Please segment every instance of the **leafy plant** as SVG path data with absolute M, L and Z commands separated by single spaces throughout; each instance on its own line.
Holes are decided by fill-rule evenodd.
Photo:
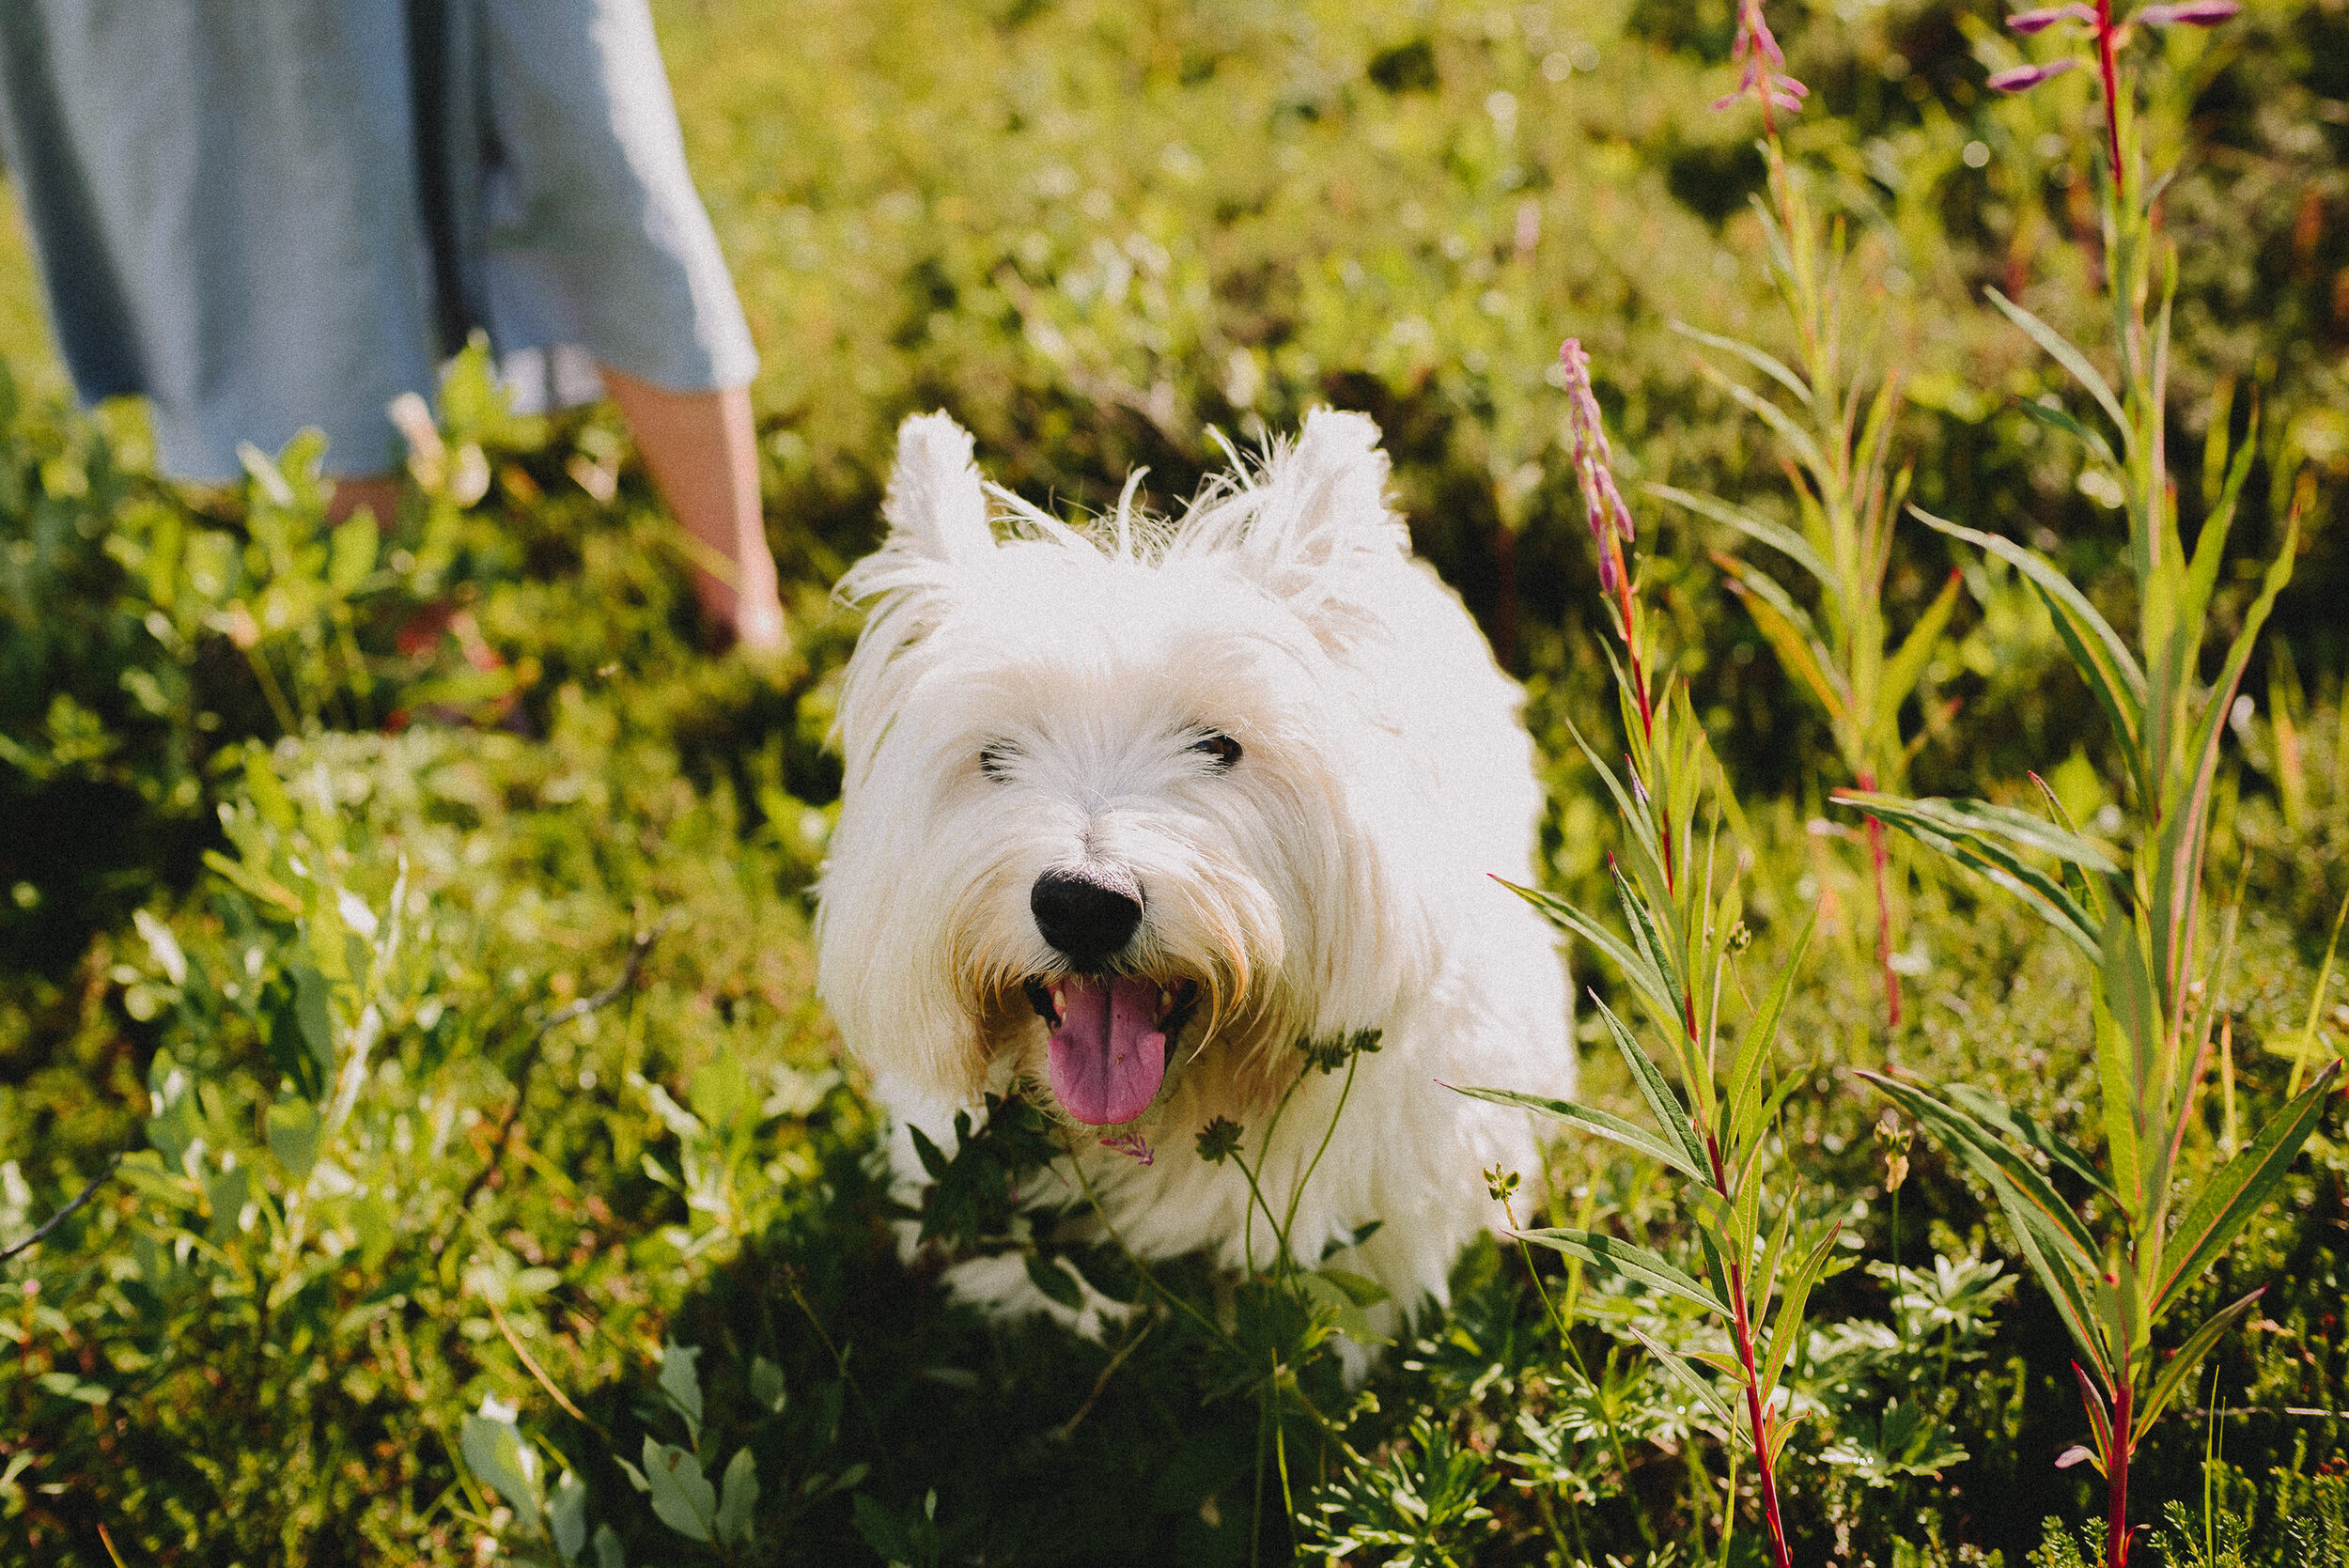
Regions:
M 2053 407 L 2026 405 L 2077 440 L 2125 498 L 2139 627 L 2134 649 L 2046 556 L 1999 536 L 1926 516 L 1927 522 L 2011 564 L 2028 579 L 2054 618 L 2076 667 L 2111 728 L 2128 784 L 2135 848 L 2125 871 L 2115 852 L 2080 835 L 2054 805 L 2055 822 L 1977 801 L 1910 800 L 1857 791 L 1836 796 L 2017 893 L 2097 966 L 2093 1033 L 2104 1136 L 2101 1163 L 1983 1097 L 1936 1091 L 1892 1072 L 1861 1075 L 1937 1137 L 1996 1194 L 2026 1258 L 2053 1298 L 2085 1364 L 2073 1364 L 2092 1439 L 2061 1462 L 2091 1461 L 2108 1480 L 2105 1559 L 2118 1568 L 2129 1555 L 2128 1488 L 2130 1457 L 2219 1337 L 2258 1301 L 2254 1290 L 2202 1322 L 2165 1361 L 2153 1356 L 2152 1333 L 2267 1200 L 2315 1127 L 2340 1068 L 2333 1063 L 2265 1123 L 2243 1150 L 2178 1200 L 2190 1168 L 2228 944 L 2204 928 L 2203 870 L 2225 722 L 2260 631 L 2290 574 L 2298 534 L 2297 512 L 2210 686 L 2199 673 L 2223 551 L 2254 451 L 2248 440 L 2233 455 L 2217 504 L 2187 553 L 2164 452 L 2176 250 L 2156 248 L 2139 123 L 2118 66 L 2119 29 L 2103 0 L 2015 17 L 2018 31 L 2085 23 L 2102 85 L 2107 137 L 2103 192 L 2106 270 L 2123 375 L 2118 394 L 2088 356 L 2030 312 L 1993 291 L 1997 305 L 2094 398 L 2110 434 Z M 2139 22 L 2213 23 L 2232 7 L 2146 7 Z M 2009 72 L 1997 85 L 2023 91 L 2077 62 L 2070 56 Z M 2034 1155 L 2089 1184 L 2094 1207 L 2066 1202 Z
M 1357 1468 L 1319 1488 L 1308 1504 L 1308 1517 L 1325 1528 L 1306 1551 L 1336 1561 L 1362 1549 L 1387 1549 L 1383 1560 L 1398 1568 L 1457 1568 L 1470 1560 L 1468 1527 L 1492 1518 L 1478 1499 L 1497 1482 L 1482 1455 L 1456 1443 L 1448 1430 L 1421 1419 L 1412 1422 L 1408 1439 L 1377 1464 L 1354 1456 Z
M 1755 391 L 1710 359 L 1700 361 L 1706 378 L 1767 425 L 1779 441 L 1800 521 L 1797 530 L 1712 496 L 1657 483 L 1649 492 L 1735 529 L 1801 567 L 1817 584 L 1819 613 L 1814 619 L 1778 579 L 1746 559 L 1716 551 L 1714 559 L 1795 685 L 1826 716 L 1842 766 L 1862 791 L 1903 791 L 1911 761 L 1931 730 L 1904 738 L 1899 717 L 1947 629 L 1962 581 L 1954 571 L 1897 644 L 1890 636 L 1884 592 L 1893 547 L 1892 529 L 1909 488 L 1909 470 L 1890 467 L 1891 442 L 1902 404 L 1898 373 L 1884 375 L 1871 394 L 1848 362 L 1860 349 L 1849 340 L 1843 226 L 1824 222 L 1785 154 L 1775 115 L 1798 110 L 1804 89 L 1788 75 L 1757 0 L 1740 7 L 1739 48 L 1749 61 L 1744 88 L 1716 107 L 1755 96 L 1764 109 L 1768 199 L 1752 200 L 1768 242 L 1771 278 L 1800 350 L 1794 367 L 1750 343 L 1674 323 L 1686 336 L 1766 376 L 1778 391 Z M 1865 820 L 1876 908 L 1876 948 L 1889 1027 L 1902 1022 L 1901 988 L 1894 960 L 1893 891 L 1882 824 L 1872 815 Z
M 1579 343 L 1569 339 L 1563 349 L 1577 450 L 1595 532 L 1606 555 L 1624 660 L 1616 666 L 1621 714 L 1630 749 L 1620 777 L 1584 742 L 1584 755 L 1615 801 L 1628 869 L 1611 867 L 1627 941 L 1595 916 L 1547 893 L 1517 890 L 1559 924 L 1606 955 L 1638 1001 L 1681 1083 L 1678 1094 L 1615 1011 L 1597 1000 L 1598 1014 L 1657 1124 L 1654 1132 L 1598 1108 L 1496 1088 L 1462 1088 L 1462 1094 L 1540 1111 L 1574 1129 L 1614 1141 L 1672 1170 L 1704 1261 L 1703 1281 L 1652 1250 L 1588 1229 L 1551 1227 L 1517 1232 L 1519 1237 L 1695 1307 L 1726 1325 L 1732 1352 L 1686 1357 L 1642 1337 L 1650 1351 L 1751 1455 L 1770 1551 L 1781 1568 L 1792 1563 L 1775 1473 L 1790 1427 L 1780 1405 L 1781 1380 L 1801 1343 L 1804 1305 L 1831 1262 L 1839 1224 L 1804 1219 L 1798 1188 L 1774 1193 L 1775 1217 L 1766 1210 L 1764 1163 L 1778 1110 L 1803 1079 L 1773 1073 L 1777 1029 L 1800 962 L 1801 942 L 1734 1045 L 1721 1035 L 1723 1003 L 1734 996 L 1731 963 L 1744 932 L 1737 870 L 1717 878 L 1719 817 L 1729 800 L 1683 684 L 1657 666 L 1661 646 L 1621 551 L 1631 524 L 1610 474 L 1610 456 Z M 1695 824 L 1709 785 L 1716 804 L 1714 827 L 1701 843 Z M 1721 1534 L 1725 1537 L 1735 1495 L 1734 1456 Z

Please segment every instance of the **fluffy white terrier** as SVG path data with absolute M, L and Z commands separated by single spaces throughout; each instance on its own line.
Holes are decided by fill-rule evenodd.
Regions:
M 1304 1068 L 1299 1044 L 1376 1028 L 1334 1133 L 1296 1207 L 1291 1251 L 1309 1266 L 1375 1219 L 1384 1224 L 1337 1264 L 1376 1279 L 1406 1311 L 1442 1295 L 1462 1243 L 1499 1216 L 1481 1172 L 1498 1163 L 1539 1186 L 1541 1145 L 1531 1116 L 1452 1093 L 1439 1080 L 1569 1094 L 1576 1079 L 1563 969 L 1544 920 L 1486 874 L 1531 879 L 1540 800 L 1517 687 L 1501 672 L 1457 598 L 1419 560 L 1383 492 L 1389 466 L 1367 417 L 1318 410 L 1296 444 L 1211 488 L 1173 525 L 1138 520 L 1128 498 L 1090 533 L 1071 528 L 981 481 L 969 435 L 942 412 L 905 422 L 887 501 L 888 540 L 846 578 L 843 595 L 872 606 L 841 697 L 844 800 L 819 892 L 819 991 L 895 1126 L 895 1170 L 918 1187 L 910 1127 L 952 1151 L 954 1116 L 1016 1086 L 1067 1125 L 1089 1188 L 1124 1242 L 1145 1260 L 1205 1249 L 1227 1267 L 1267 1258 L 1271 1237 L 1238 1170 L 1199 1158 L 1192 1137 L 1217 1116 L 1241 1124 L 1252 1160 L 1276 1103 Z M 1315 1160 L 1347 1075 L 1308 1071 L 1262 1155 L 1264 1188 L 1278 1210 Z M 1016 1257 L 960 1264 L 948 1278 L 961 1294 L 1013 1312 L 1044 1305 Z M 1027 1198 L 1060 1204 L 1079 1196 L 1066 1159 Z

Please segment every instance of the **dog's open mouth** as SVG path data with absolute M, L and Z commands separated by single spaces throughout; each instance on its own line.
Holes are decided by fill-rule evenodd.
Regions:
M 1048 1055 L 1050 1088 L 1064 1109 L 1079 1121 L 1097 1126 L 1130 1122 L 1146 1110 L 1160 1090 L 1173 1045 L 1196 1006 L 1197 985 L 1189 979 L 1166 983 L 1145 977 L 1062 975 L 1028 980 L 1025 994 L 1050 1031 Z

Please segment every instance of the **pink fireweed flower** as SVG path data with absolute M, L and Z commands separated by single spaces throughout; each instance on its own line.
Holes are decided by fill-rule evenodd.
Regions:
M 2011 93 L 2026 91 L 2074 68 L 2079 62 L 2070 57 L 2050 62 L 2013 68 L 1996 72 L 1987 78 L 1986 85 L 1994 90 Z
M 1135 1132 L 1113 1137 L 1105 1137 L 1099 1141 L 1102 1147 L 1128 1156 L 1145 1167 L 1154 1164 L 1154 1151 L 1142 1134 Z
M 2131 20 L 2155 26 L 2181 23 L 2207 28 L 2218 25 L 2239 14 L 2242 8 L 2239 0 L 2194 0 L 2195 3 L 2149 5 L 2139 9 Z
M 2027 35 L 2035 34 L 2060 21 L 2072 20 L 2094 25 L 2096 19 L 2094 12 L 2088 5 L 2074 3 L 2032 9 L 2015 13 L 2007 19 L 2006 24 L 2011 30 Z
M 1740 0 L 1738 22 L 1732 59 L 1742 67 L 1738 89 L 1716 101 L 1711 106 L 1715 111 L 1732 106 L 1743 98 L 1752 97 L 1764 106 L 1766 126 L 1770 125 L 1774 110 L 1798 113 L 1809 88 L 1784 71 L 1784 56 L 1766 20 L 1761 0 Z
M 1564 373 L 1574 464 L 1586 505 L 1588 522 L 1598 549 L 1602 584 L 1610 595 L 1618 590 L 1622 545 L 1635 538 L 1635 525 L 1611 475 L 1612 456 L 1591 380 L 1589 356 L 1577 339 L 1569 338 L 1561 346 L 1560 362 Z

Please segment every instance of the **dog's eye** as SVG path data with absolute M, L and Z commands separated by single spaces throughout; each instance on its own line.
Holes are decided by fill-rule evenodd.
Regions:
M 1190 749 L 1209 758 L 1219 769 L 1227 771 L 1237 765 L 1242 754 L 1242 749 L 1237 741 L 1220 732 L 1209 732 L 1194 742 Z
M 978 760 L 981 772 L 989 779 L 1000 782 L 1007 778 L 1013 762 L 1019 754 L 1016 747 L 1009 742 L 998 741 L 989 744 L 981 750 Z

